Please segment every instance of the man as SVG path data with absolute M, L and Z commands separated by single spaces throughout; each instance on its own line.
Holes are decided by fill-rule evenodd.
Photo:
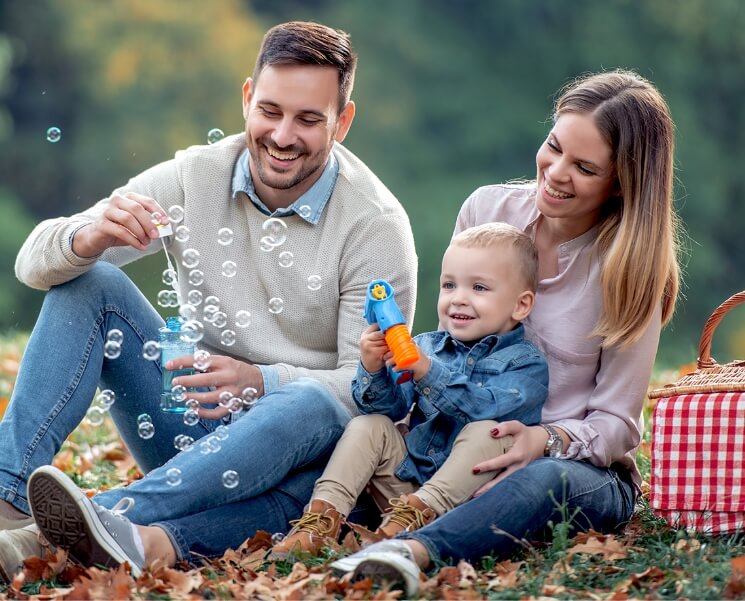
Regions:
M 409 222 L 401 205 L 359 159 L 341 145 L 356 112 L 351 96 L 356 60 L 347 34 L 315 23 L 294 22 L 277 25 L 265 35 L 252 77 L 242 86 L 246 132 L 207 146 L 193 147 L 131 179 L 128 184 L 81 214 L 39 223 L 20 251 L 16 265 L 17 276 L 30 286 L 49 290 L 23 359 L 12 401 L 0 429 L 0 568 L 0 576 L 9 579 L 26 556 L 41 553 L 38 528 L 52 544 L 69 548 L 71 556 L 87 565 L 129 562 L 135 575 L 157 557 L 171 565 L 195 552 L 211 555 L 236 546 L 257 530 L 284 531 L 289 520 L 298 517 L 326 460 L 354 410 L 350 385 L 356 367 L 366 285 L 379 276 L 391 281 L 405 316 L 411 322 L 416 294 L 416 257 Z M 187 425 L 182 415 L 160 412 L 161 366 L 142 357 L 143 344 L 156 339 L 163 320 L 117 266 L 160 250 L 159 230 L 164 224 L 176 230 L 164 240 L 177 262 L 182 313 L 196 322 L 190 332 L 211 355 L 209 365 L 175 379 L 200 404 L 198 425 Z M 97 386 L 116 393 L 110 415 L 146 477 L 127 488 L 98 494 L 92 503 L 60 472 L 48 466 L 63 441 L 85 415 Z M 113 328 L 124 334 L 119 357 L 108 359 L 103 346 Z M 259 400 L 247 411 L 232 413 L 227 399 L 239 399 L 253 388 Z M 184 356 L 167 365 L 168 369 L 195 367 L 194 357 Z M 118 507 L 127 496 L 132 499 L 125 519 Z M 153 424 L 142 438 L 141 420 Z M 226 227 L 233 231 L 219 240 L 218 231 Z

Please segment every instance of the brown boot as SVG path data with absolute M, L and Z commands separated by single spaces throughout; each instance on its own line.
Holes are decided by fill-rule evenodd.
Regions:
M 295 555 L 304 554 L 315 556 L 319 554 L 323 547 L 337 542 L 341 525 L 344 520 L 343 516 L 328 502 L 317 499 L 311 502 L 300 519 L 291 521 L 292 528 L 284 539 L 272 547 L 269 558 L 273 560 L 286 559 L 291 553 Z
M 388 500 L 391 506 L 383 515 L 383 521 L 375 533 L 385 538 L 393 538 L 398 532 L 416 530 L 428 524 L 437 517 L 436 512 L 416 496 L 417 495 L 402 495 L 398 498 Z

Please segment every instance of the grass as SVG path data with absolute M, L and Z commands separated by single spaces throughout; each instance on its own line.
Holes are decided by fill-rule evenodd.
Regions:
M 487 557 L 478 565 L 437 566 L 422 584 L 421 599 L 514 599 L 518 598 L 595 599 L 704 599 L 745 598 L 745 536 L 708 537 L 698 533 L 672 529 L 651 511 L 646 494 L 628 527 L 618 536 L 587 535 L 573 536 L 570 516 L 564 511 L 564 520 L 552 526 L 553 544 L 527 547 L 506 562 Z M 355 585 L 337 580 L 325 565 L 337 555 L 330 549 L 324 557 L 298 564 L 262 562 L 270 538 L 265 534 L 247 542 L 244 546 L 196 569 L 169 570 L 160 568 L 134 582 L 126 573 L 92 569 L 75 573 L 27 570 L 27 579 L 13 587 L 0 587 L 0 598 L 26 598 L 30 596 L 65 599 L 127 596 L 142 599 L 206 598 L 219 599 L 246 598 L 394 598 L 398 593 L 377 587 L 368 581 Z M 94 427 L 84 422 L 68 439 L 54 462 L 82 487 L 93 491 L 118 486 L 140 476 L 107 416 L 103 425 Z M 26 337 L 18 336 L 0 340 L 0 414 L 11 392 Z M 650 472 L 650 436 L 648 427 L 637 459 L 646 480 Z M 675 378 L 674 371 L 655 376 L 663 383 Z M 646 424 L 651 424 L 652 403 L 645 405 Z

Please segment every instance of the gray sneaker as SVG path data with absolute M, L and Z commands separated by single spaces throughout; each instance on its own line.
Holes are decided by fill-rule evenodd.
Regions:
M 111 511 L 94 503 L 60 470 L 51 466 L 43 466 L 34 471 L 28 480 L 28 496 L 34 519 L 43 535 L 52 543 L 68 550 L 71 557 L 86 567 L 97 565 L 115 567 L 126 562 L 130 564 L 132 574 L 136 579 L 141 573 L 145 561 L 135 542 L 132 523 L 122 515 L 121 504 L 132 500 L 124 497 Z
M 44 558 L 47 552 L 52 553 L 56 550 L 42 537 L 36 525 L 32 524 L 23 528 L 0 532 L 0 584 L 8 584 L 16 573 L 22 568 L 24 559 L 35 556 Z
M 375 543 L 349 556 L 333 562 L 330 567 L 338 572 L 347 573 L 352 573 L 352 581 L 370 577 L 375 581 L 384 581 L 394 584 L 404 584 L 406 596 L 410 597 L 418 593 L 420 570 L 409 547 L 402 540 L 390 539 Z

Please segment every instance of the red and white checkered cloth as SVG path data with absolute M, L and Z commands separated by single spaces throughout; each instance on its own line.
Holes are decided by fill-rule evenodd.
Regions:
M 651 506 L 655 513 L 663 517 L 673 526 L 689 528 L 712 534 L 737 532 L 745 529 L 745 392 L 716 393 L 680 395 L 659 399 L 654 411 L 654 425 L 652 441 L 652 463 Z

